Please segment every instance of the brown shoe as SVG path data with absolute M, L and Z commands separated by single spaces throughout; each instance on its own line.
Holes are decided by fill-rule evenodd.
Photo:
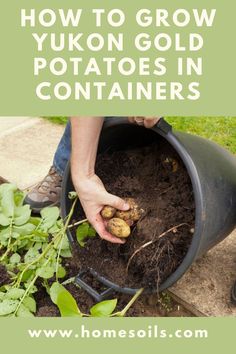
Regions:
M 38 213 L 45 207 L 50 206 L 59 206 L 60 202 L 62 183 L 62 178 L 57 172 L 53 166 L 52 166 L 49 171 L 47 176 L 27 194 L 24 201 L 24 204 L 29 204 L 33 212 Z

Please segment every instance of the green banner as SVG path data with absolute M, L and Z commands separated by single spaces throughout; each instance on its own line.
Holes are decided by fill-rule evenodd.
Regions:
M 236 3 L 230 0 L 220 1 L 211 0 L 181 1 L 161 0 L 157 2 L 149 0 L 125 1 L 74 1 L 19 0 L 2 3 L 0 17 L 1 49 L 0 78 L 1 115 L 96 115 L 208 115 L 235 115 L 235 21 Z
M 225 347 L 231 348 L 234 344 L 235 322 L 234 318 L 224 318 L 220 319 L 206 318 L 200 318 L 196 319 L 192 318 L 184 319 L 170 318 L 116 319 L 59 319 L 47 319 L 18 319 L 11 320 L 9 319 L 1 320 L 1 348 L 11 353 L 17 352 L 32 353 L 48 353 L 52 352 L 61 353 L 80 353 L 86 350 L 86 353 L 98 353 L 108 354 L 112 353 L 116 354 L 125 353 L 163 353 L 167 354 L 178 353 L 184 354 L 190 353 L 194 354 L 205 353 L 221 354 Z

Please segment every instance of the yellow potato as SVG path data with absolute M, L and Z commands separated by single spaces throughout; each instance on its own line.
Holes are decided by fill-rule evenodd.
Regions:
M 116 209 L 110 206 L 104 206 L 104 207 L 101 212 L 101 216 L 106 219 L 111 219 L 115 214 L 116 213 Z
M 127 211 L 116 211 L 115 216 L 116 217 L 122 219 L 126 221 L 132 221 L 134 222 L 139 220 L 142 216 L 144 212 L 143 209 L 141 209 L 133 198 L 124 198 L 125 201 L 130 205 L 130 209 Z
M 178 171 L 179 167 L 179 164 L 177 160 L 173 158 L 168 158 L 168 157 L 162 162 L 165 164 L 171 164 L 172 168 L 172 172 L 174 172 L 174 173 Z
M 130 237 L 131 231 L 130 226 L 123 220 L 118 218 L 113 218 L 108 221 L 107 226 L 108 231 L 113 235 L 120 238 L 127 238 L 129 235 Z
M 139 208 L 138 204 L 137 203 L 134 198 L 132 198 L 128 197 L 123 199 L 130 205 L 130 209 Z
M 178 161 L 174 159 L 172 159 L 172 172 L 174 172 L 174 173 L 178 171 L 179 167 Z
M 126 221 L 131 219 L 131 212 L 130 210 L 128 211 L 116 211 L 115 216 L 117 218 L 119 218 Z

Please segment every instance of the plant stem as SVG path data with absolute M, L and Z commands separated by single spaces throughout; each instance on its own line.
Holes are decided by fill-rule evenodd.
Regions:
M 60 284 L 64 286 L 72 283 L 75 281 L 75 277 L 72 277 L 66 280 L 62 283 Z
M 45 257 L 45 256 L 51 248 L 51 247 L 59 236 L 60 236 L 60 231 L 56 236 L 48 245 L 45 249 L 43 253 L 37 258 L 26 266 L 22 272 L 20 274 L 16 283 L 16 288 L 18 285 L 19 287 L 22 280 L 22 278 L 25 273 L 30 267 L 36 263 L 38 263 L 41 259 Z
M 15 316 L 16 314 L 23 302 L 26 297 L 29 293 L 30 290 L 32 286 L 34 286 L 35 283 L 39 276 L 37 273 L 29 285 L 26 290 L 17 307 L 14 313 Z M 43 265 L 43 266 L 47 266 L 47 265 L 50 261 L 50 257 Z
M 68 216 L 67 220 L 62 230 L 63 230 L 63 236 L 66 232 L 67 228 L 69 228 L 69 224 L 74 212 L 75 206 L 78 200 L 78 197 L 76 197 L 73 203 L 69 213 Z M 58 281 L 58 276 L 57 276 L 59 265 L 60 256 L 61 252 L 63 237 L 62 238 L 58 252 L 57 258 L 56 269 L 56 281 Z
M 29 285 L 20 301 L 14 313 L 14 315 L 16 315 L 18 311 L 24 300 L 28 294 L 30 289 L 35 283 L 38 277 L 38 275 L 35 275 L 35 276 Z
M 65 233 L 71 218 L 73 214 L 77 199 L 76 199 L 73 204 L 69 214 L 66 222 L 62 229 L 56 234 L 54 238 L 48 245 L 40 256 L 36 259 L 27 265 L 24 270 L 20 274 L 16 283 L 16 286 L 20 286 L 20 284 L 22 280 L 22 278 L 26 271 L 33 265 L 37 263 L 43 258 L 45 257 L 45 256 L 51 248 L 60 237 L 64 236 Z
M 17 244 L 20 240 L 21 241 L 28 239 L 30 241 L 31 239 L 34 240 L 34 235 L 28 235 L 24 236 L 17 238 L 17 240 L 11 244 L 9 248 L 6 251 L 0 260 L 1 263 L 8 255 L 13 249 Z
M 130 301 L 125 307 L 122 311 L 112 314 L 110 317 L 125 317 L 126 314 L 131 307 L 138 298 L 142 293 L 145 290 L 142 288 L 140 289 L 139 289 Z
M 11 250 L 11 246 L 10 248 L 11 244 L 12 237 L 13 225 L 13 220 L 11 217 L 11 221 L 9 227 L 9 238 L 7 248 L 5 252 L 0 259 L 0 263 L 1 262 L 7 257 Z
M 89 221 L 87 220 L 89 219 L 84 219 L 80 221 L 79 221 L 68 226 L 68 229 L 70 229 L 74 227 L 84 223 Z

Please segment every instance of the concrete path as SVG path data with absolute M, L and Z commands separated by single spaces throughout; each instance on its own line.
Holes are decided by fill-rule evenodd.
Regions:
M 63 126 L 52 124 L 44 119 L 40 118 L 20 117 L 0 117 L 0 176 L 16 184 L 19 188 L 24 189 L 29 187 L 35 184 L 43 178 L 47 173 L 52 163 L 53 156 L 64 129 Z
M 205 255 L 195 262 L 185 274 L 170 290 L 179 297 L 190 304 L 199 311 L 208 316 L 213 316 L 217 317 L 226 316 L 236 316 L 236 306 L 231 305 L 230 296 L 230 290 L 234 281 L 236 280 L 236 229 L 232 234 L 223 241 L 212 249 Z
M 6 179 L 17 184 L 19 188 L 25 189 L 35 184 L 45 176 L 52 163 L 52 159 L 58 143 L 63 132 L 63 126 L 54 125 L 42 118 L 19 117 L 0 117 L 0 175 Z M 170 290 L 185 302 L 199 311 L 208 316 L 236 316 L 236 308 L 230 304 L 230 289 L 236 277 L 236 230 L 233 234 L 192 265 L 188 271 Z

